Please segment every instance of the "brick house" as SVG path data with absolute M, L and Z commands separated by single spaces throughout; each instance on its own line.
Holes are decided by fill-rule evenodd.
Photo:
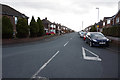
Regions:
M 104 17 L 103 22 L 103 27 L 109 27 L 115 25 L 120 25 L 120 9 L 114 16 L 110 17 Z
M 62 28 L 61 24 L 56 24 L 57 26 L 57 32 L 58 34 L 62 34 Z
M 57 27 L 55 23 L 56 22 L 52 23 L 51 22 L 50 31 L 50 32 L 54 32 L 56 35 L 56 29 Z
M 114 15 L 113 20 L 113 25 L 120 25 L 120 10 Z
M 104 17 L 103 22 L 103 27 L 110 27 L 111 26 L 113 22 L 112 17 Z
M 48 20 L 47 21 L 47 16 L 46 18 L 42 20 L 43 25 L 44 27 L 45 33 L 49 33 L 50 32 L 50 28 L 52 23 Z
M 82 31 L 87 32 L 89 32 L 92 27 L 93 26 L 95 25 L 91 25 L 87 27 Z
M 23 14 L 11 7 L 7 5 L 1 4 L 0 5 L 2 8 L 2 13 L 0 13 L 0 15 L 4 16 L 8 16 L 6 17 L 10 18 L 11 22 L 13 25 L 13 31 L 14 31 L 13 35 L 15 35 L 16 31 L 16 25 L 19 18 L 25 18 L 28 22 L 29 17 L 27 17 L 27 16 Z

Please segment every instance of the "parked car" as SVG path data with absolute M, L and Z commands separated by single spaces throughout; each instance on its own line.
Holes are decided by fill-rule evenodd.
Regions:
M 78 32 L 79 36 L 81 32 L 82 32 L 84 31 L 80 31 Z
M 53 32 L 49 33 L 52 35 L 55 35 L 55 33 Z
M 80 37 L 83 38 L 86 32 L 80 32 Z
M 47 32 L 46 35 L 55 35 L 55 33 L 53 32 Z
M 85 42 L 87 31 L 84 35 L 84 36 L 83 38 Z
M 101 32 L 88 32 L 86 35 L 86 37 L 85 42 L 89 44 L 91 47 L 94 46 L 109 46 L 109 44 L 110 40 L 104 36 Z
M 48 33 L 47 31 L 46 35 L 50 35 L 49 31 Z

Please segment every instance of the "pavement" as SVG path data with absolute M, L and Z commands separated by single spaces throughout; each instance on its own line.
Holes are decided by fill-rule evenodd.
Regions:
M 118 77 L 120 73 L 118 68 L 119 66 L 118 62 L 119 56 L 118 51 L 114 50 L 112 50 L 111 46 L 109 47 L 91 47 L 87 44 L 85 43 L 83 39 L 79 37 L 78 33 L 69 33 L 71 34 L 67 34 L 57 37 L 52 38 L 54 39 L 45 39 L 47 40 L 33 42 L 25 43 L 10 45 L 6 46 L 8 45 L 3 46 L 2 52 L 3 52 L 2 58 L 3 65 L 2 63 L 3 71 L 3 78 L 37 78 L 35 77 L 44 78 L 118 78 Z
M 38 41 L 42 40 L 51 39 L 52 37 L 61 36 L 59 35 L 45 35 L 40 37 L 36 37 L 30 38 L 32 37 L 28 38 L 30 37 L 26 38 L 21 38 L 7 39 L 2 39 L 2 45 L 6 45 L 17 44 L 25 43 Z
M 110 45 L 107 49 L 111 50 L 112 51 L 117 51 L 115 52 L 120 53 L 120 38 L 116 37 L 107 36 L 107 38 L 109 38 L 111 40 Z

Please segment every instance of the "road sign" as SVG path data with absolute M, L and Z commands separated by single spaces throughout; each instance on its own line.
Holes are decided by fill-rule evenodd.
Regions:
M 99 28 L 99 25 L 96 26 Z

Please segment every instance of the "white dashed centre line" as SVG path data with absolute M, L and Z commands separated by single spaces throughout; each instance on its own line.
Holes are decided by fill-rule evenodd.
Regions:
M 39 70 L 31 77 L 33 78 L 37 78 L 35 77 L 39 75 L 37 74 L 41 72 L 41 70 L 42 70 L 50 63 L 53 58 L 55 58 L 55 56 L 60 52 L 58 51 L 45 63 L 41 68 L 40 66 Z
M 64 45 L 64 48 L 69 42 L 68 40 Z

